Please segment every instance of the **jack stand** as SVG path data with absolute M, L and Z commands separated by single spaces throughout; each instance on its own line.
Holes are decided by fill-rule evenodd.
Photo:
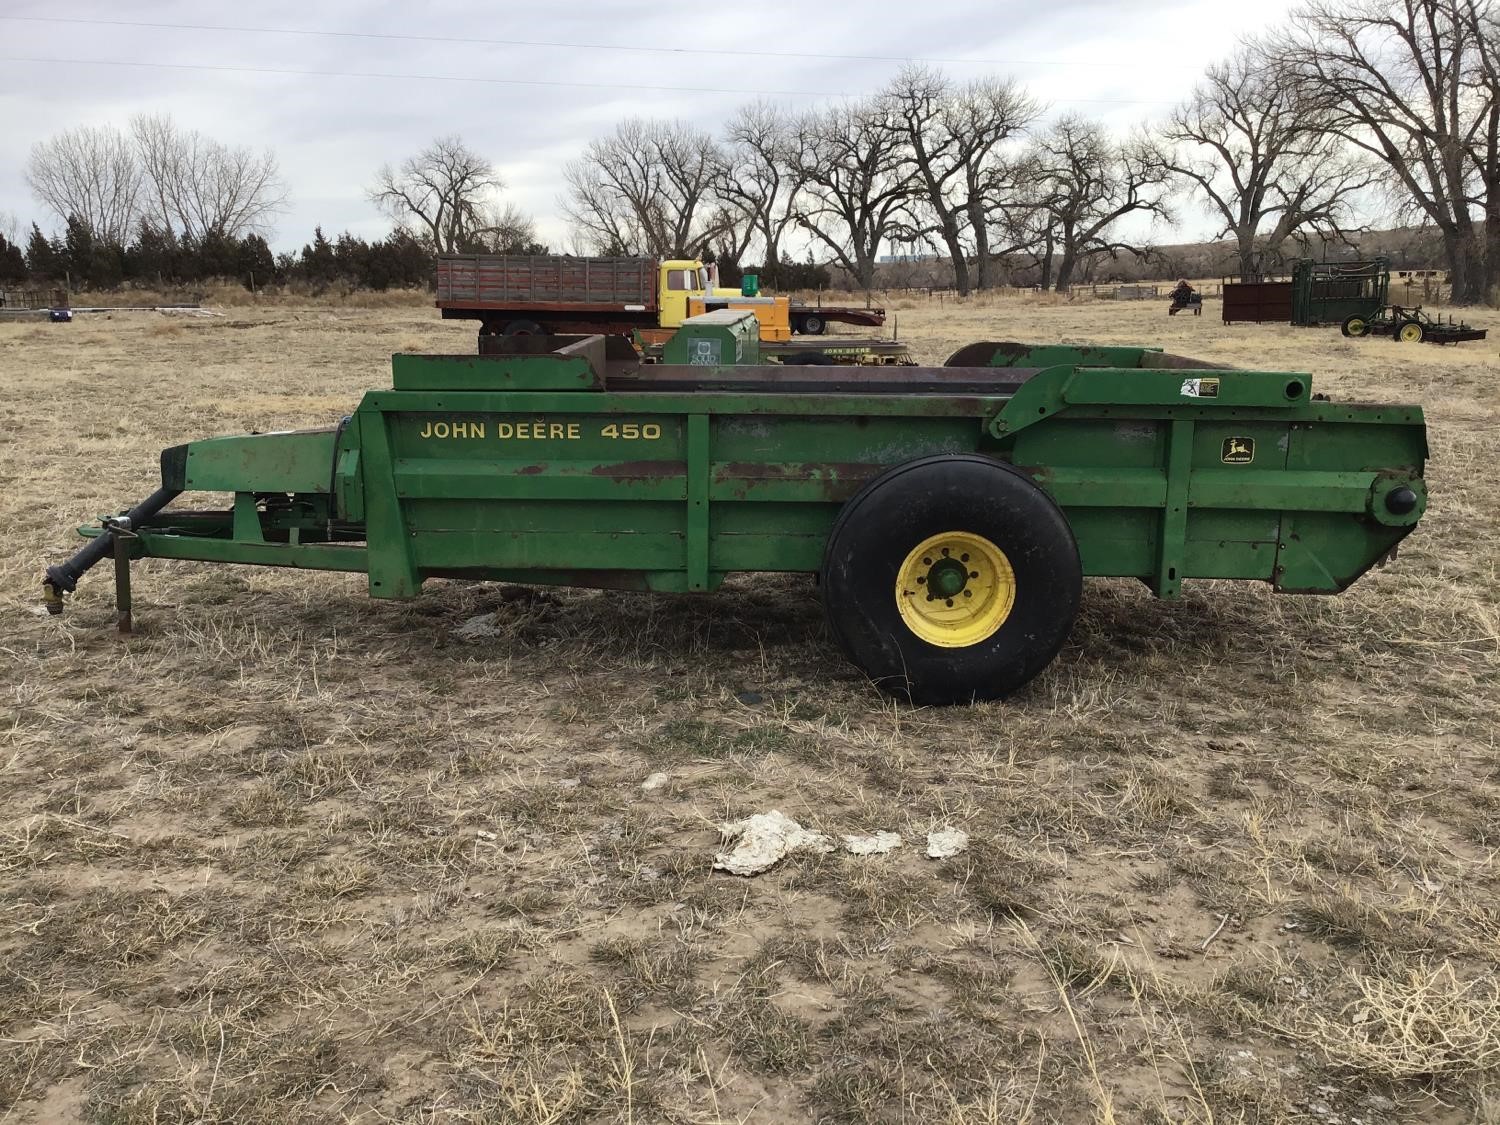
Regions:
M 115 594 L 118 632 L 122 635 L 131 634 L 133 625 L 131 602 L 130 573 L 130 539 L 137 538 L 130 530 L 130 522 L 126 519 L 110 521 L 114 542 Z

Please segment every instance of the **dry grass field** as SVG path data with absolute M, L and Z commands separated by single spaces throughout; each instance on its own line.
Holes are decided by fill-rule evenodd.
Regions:
M 96 571 L 61 619 L 39 613 L 39 572 L 79 545 L 71 527 L 150 493 L 160 447 L 199 436 L 330 423 L 387 378 L 393 350 L 470 351 L 471 333 L 425 307 L 256 307 L 195 319 L 139 314 L 0 328 L 0 1124 L 39 1122 L 978 1122 L 1500 1122 L 1500 370 L 1495 340 L 1445 349 L 1296 329 L 1166 317 L 1163 304 L 896 302 L 902 332 L 928 362 L 975 338 L 1140 343 L 1239 365 L 1311 371 L 1322 393 L 1426 404 L 1432 443 L 1430 514 L 1394 563 L 1336 599 L 1281 597 L 1254 585 L 1198 581 L 1170 605 L 1130 581 L 1090 582 L 1072 639 L 1050 671 L 1011 702 L 940 711 L 896 707 L 837 656 L 810 580 L 749 575 L 710 598 L 677 598 L 436 582 L 414 603 L 369 601 L 361 578 L 147 561 L 135 569 L 137 635 L 115 635 L 109 575 Z M 751 880 L 711 871 L 719 822 L 775 808 L 829 834 L 898 830 L 907 844 L 887 856 L 803 855 Z M 970 833 L 970 850 L 944 862 L 924 858 L 921 834 L 948 825 Z M 493 634 L 465 640 L 458 628 L 488 613 Z

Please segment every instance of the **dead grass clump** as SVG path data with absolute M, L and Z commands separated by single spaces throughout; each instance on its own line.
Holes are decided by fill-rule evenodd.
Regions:
M 702 759 L 721 759 L 733 757 L 756 757 L 772 751 L 789 751 L 796 736 L 781 725 L 734 725 L 694 718 L 688 719 L 675 718 L 668 720 L 640 743 L 641 753 L 653 764 L 665 764 Z
M 780 1075 L 806 1072 L 816 1059 L 810 1023 L 778 1003 L 785 964 L 779 943 L 762 947 L 746 960 L 734 981 L 706 1003 L 700 1018 L 743 1064 L 764 1075 Z
M 467 929 L 447 939 L 445 951 L 452 964 L 481 973 L 485 973 L 501 969 L 512 963 L 517 953 L 544 943 L 544 939 L 528 927 L 502 923 Z
M 1117 948 L 1104 948 L 1075 933 L 1063 932 L 1052 937 L 1038 939 L 1040 953 L 1054 979 L 1069 988 L 1085 990 L 1107 987 L 1117 987 L 1129 990 L 1135 978 Z
M 204 938 L 210 930 L 239 920 L 242 905 L 215 891 L 199 891 L 178 895 L 156 891 L 121 891 L 90 895 L 72 902 L 56 903 L 45 928 L 39 928 L 39 941 L 23 946 L 28 973 L 54 970 L 63 963 L 102 970 L 134 965 L 151 960 L 181 942 Z
M 1070 1073 L 1079 1061 L 1067 1044 L 1040 1042 L 1033 1031 L 1000 1026 L 986 1028 L 984 1033 L 949 1011 L 941 1010 L 915 1018 L 894 1018 L 887 1008 L 885 1019 L 852 1026 L 840 1024 L 828 1028 L 828 1056 L 818 1067 L 808 1094 L 818 1120 L 843 1125 L 908 1122 L 999 1123 L 1089 1119 Z
M 1108 822 L 1113 832 L 1129 839 L 1158 838 L 1178 832 L 1188 823 L 1203 820 L 1202 810 L 1181 778 L 1173 776 L 1169 768 L 1152 763 L 1135 765 L 1106 774 L 1098 784 L 1097 806 L 1101 820 Z
M 1392 973 L 1368 973 L 1349 968 L 1341 981 L 1358 995 L 1332 1016 L 1311 1005 L 1291 1006 L 1284 1015 L 1271 1021 L 1273 1028 L 1295 1042 L 1317 1049 L 1334 1065 L 1395 1080 L 1466 1075 L 1500 1068 L 1500 985 L 1493 978 L 1461 980 L 1449 960 L 1433 965 L 1424 961 Z
M 465 1011 L 462 1022 L 448 1043 L 448 1059 L 459 1080 L 459 1091 L 485 1118 L 527 1125 L 544 1125 L 587 1120 L 613 1107 L 619 1120 L 655 1120 L 656 1095 L 648 1076 L 649 1060 L 634 1035 L 624 1029 L 613 995 L 597 989 L 587 977 L 565 971 L 553 971 L 525 990 L 515 1003 L 487 1011 L 475 1006 Z
M 1290 910 L 1292 926 L 1301 928 L 1338 947 L 1371 951 L 1398 950 L 1404 955 L 1431 952 L 1440 942 L 1440 937 L 1428 924 L 1428 911 L 1411 902 L 1382 905 L 1370 901 L 1348 882 L 1309 893 Z
M 311 899 L 334 899 L 354 895 L 372 886 L 377 880 L 379 872 L 374 866 L 360 860 L 347 858 L 324 864 L 320 864 L 305 872 L 297 882 L 297 891 Z
M 1052 860 L 993 839 L 979 839 L 971 842 L 969 850 L 945 865 L 944 870 L 990 918 L 1000 920 L 1033 917 L 1047 912 L 1051 892 L 1050 886 L 1062 873 L 1060 867 Z
M 263 782 L 245 788 L 223 805 L 223 816 L 231 824 L 246 828 L 269 827 L 287 827 L 298 823 L 304 816 L 303 802 L 276 782 Z
M 691 998 L 694 970 L 700 956 L 694 948 L 682 941 L 674 939 L 648 940 L 614 936 L 596 944 L 589 953 L 592 961 L 613 971 L 620 986 L 615 993 L 627 1007 L 646 999 L 659 997 L 680 1002 Z
M 167 1121 L 215 1123 L 273 1120 L 299 1123 L 329 1120 L 339 1101 L 359 1092 L 371 1093 L 380 1085 L 362 1065 L 352 1061 L 336 1038 L 320 1027 L 269 1028 L 209 1009 L 139 1028 L 114 1043 L 97 1043 L 100 1054 L 88 1115 L 111 1125 L 154 1125 Z M 168 1064 L 142 1066 L 138 1061 L 152 1048 L 165 1048 Z
M 807 1021 L 784 1010 L 772 1001 L 755 998 L 738 998 L 723 1004 L 717 1013 L 713 1025 L 718 1035 L 730 1045 L 735 1056 L 756 1072 L 775 1075 L 805 1072 L 813 1065 L 814 1053 L 810 1027 Z

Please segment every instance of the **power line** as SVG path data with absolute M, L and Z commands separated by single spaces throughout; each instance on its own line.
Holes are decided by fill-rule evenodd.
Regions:
M 365 71 L 329 71 L 213 64 L 174 63 L 130 60 L 52 58 L 19 56 L 0 56 L 0 62 L 31 63 L 46 65 L 81 65 L 258 74 L 284 76 L 345 78 L 490 84 L 520 86 L 684 93 L 705 93 L 747 96 L 802 97 L 846 97 L 848 93 L 837 91 L 800 91 L 794 90 L 762 91 L 727 88 L 665 86 L 660 85 L 600 83 Z M 1129 104 L 1175 104 L 1165 99 L 1064 98 L 1058 100 L 1067 103 Z
M 728 94 L 752 96 L 844 97 L 839 91 L 757 91 L 744 89 L 580 82 L 465 76 L 357 71 L 331 71 L 211 64 L 174 63 L 126 60 L 50 58 L 15 56 L 0 56 L 0 61 L 49 65 L 87 65 L 261 74 L 286 76 L 385 79 L 550 87 L 572 87 L 589 89 Z
M 157 30 L 207 31 L 451 44 L 494 46 L 512 46 L 685 55 L 705 55 L 845 61 L 908 62 L 1002 66 L 1063 66 L 1062 60 L 1006 59 L 973 59 L 684 47 L 469 37 L 291 28 L 155 22 L 75 17 L 1 16 L 0 20 L 22 22 L 124 27 Z M 1140 63 L 1079 61 L 1067 64 L 1095 68 L 1140 69 Z M 1154 69 L 1195 71 L 1201 68 L 1152 64 Z

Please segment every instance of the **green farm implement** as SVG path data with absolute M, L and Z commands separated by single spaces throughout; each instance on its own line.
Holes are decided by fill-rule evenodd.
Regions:
M 1344 319 L 1341 328 L 1346 337 L 1385 336 L 1400 342 L 1416 343 L 1423 342 L 1443 344 L 1486 339 L 1488 330 L 1472 328 L 1464 322 L 1433 317 L 1424 312 L 1420 306 L 1413 307 L 1391 305 L 1382 307 L 1370 315 L 1354 314 Z
M 818 574 L 832 633 L 856 665 L 884 689 L 923 704 L 1004 697 L 1051 662 L 1074 623 L 1084 576 L 1130 576 L 1170 599 L 1188 578 L 1256 579 L 1289 593 L 1336 593 L 1391 555 L 1424 513 L 1425 431 L 1420 407 L 1324 402 L 1306 374 L 1226 369 L 1148 349 L 975 344 L 940 367 L 847 368 L 736 362 L 734 325 L 717 325 L 697 361 L 647 365 L 598 336 L 517 341 L 513 354 L 394 356 L 392 388 L 368 391 L 352 415 L 325 429 L 196 440 L 161 453 L 161 489 L 130 511 L 79 530 L 90 540 L 72 559 L 47 569 L 44 594 L 54 613 L 92 564 L 114 558 L 122 628 L 129 625 L 131 560 L 161 558 L 366 573 L 371 596 L 410 599 L 433 577 L 686 593 L 711 591 L 735 571 Z M 223 510 L 180 510 L 170 504 L 185 491 L 233 494 Z

